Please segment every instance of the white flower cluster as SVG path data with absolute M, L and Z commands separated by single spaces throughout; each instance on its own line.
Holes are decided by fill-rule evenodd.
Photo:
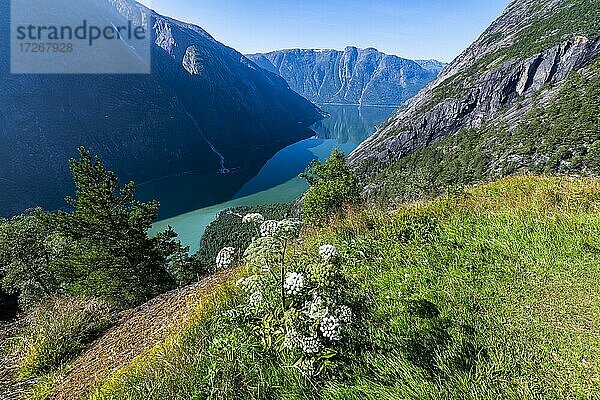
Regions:
M 320 256 L 327 262 L 338 255 L 338 251 L 336 247 L 332 245 L 328 244 L 320 246 L 319 251 Z
M 276 230 L 274 234 L 275 237 L 286 240 L 297 238 L 300 232 L 302 225 L 302 221 L 298 219 L 286 219 L 279 222 Z
M 253 275 L 248 277 L 239 279 L 235 284 L 239 287 L 244 291 L 249 294 L 249 306 L 256 309 L 260 308 L 264 303 L 263 289 L 265 284 L 264 277 L 261 275 Z
M 341 326 L 340 322 L 336 317 L 332 316 L 326 316 L 322 321 L 320 325 L 320 329 L 324 337 L 332 341 L 337 341 L 341 339 Z
M 315 375 L 316 373 L 315 367 L 313 361 L 309 359 L 304 359 L 306 360 L 301 361 L 298 367 L 304 377 L 309 378 Z
M 251 213 L 246 215 L 242 218 L 242 223 L 246 224 L 248 223 L 252 223 L 261 224 L 265 221 L 264 216 L 258 213 Z
M 295 296 L 299 295 L 304 287 L 304 277 L 302 274 L 294 272 L 288 272 L 286 275 L 285 281 L 283 286 L 286 291 L 287 295 Z
M 247 293 L 251 294 L 255 292 L 260 291 L 263 289 L 265 283 L 263 275 L 252 275 L 245 278 L 239 279 L 235 284 Z
M 327 307 L 323 299 L 319 295 L 315 295 L 311 301 L 305 304 L 306 311 L 305 312 L 308 317 L 313 320 L 318 319 L 324 318 L 329 312 Z
M 306 354 L 313 354 L 317 353 L 321 350 L 322 346 L 320 341 L 316 334 L 311 336 L 303 336 L 300 340 L 300 347 L 302 351 Z
M 346 305 L 342 305 L 337 309 L 336 313 L 339 320 L 342 324 L 351 324 L 352 322 L 353 315 L 352 311 L 350 307 Z
M 216 265 L 218 269 L 224 269 L 228 268 L 232 265 L 234 261 L 235 251 L 235 247 L 224 247 L 218 254 L 216 258 Z
M 249 305 L 254 308 L 259 308 L 263 303 L 263 295 L 261 291 L 255 291 L 250 295 L 249 300 Z
M 302 341 L 300 336 L 297 332 L 297 331 L 293 329 L 289 329 L 288 331 L 287 329 L 284 339 L 284 347 L 285 347 L 292 350 L 301 347 L 301 345 Z
M 281 243 L 272 237 L 261 237 L 254 240 L 244 253 L 244 256 L 247 263 L 258 268 L 268 271 L 268 267 L 281 261 L 281 255 L 278 253 L 283 250 Z
M 260 227 L 260 232 L 262 237 L 273 237 L 276 233 L 279 226 L 279 222 L 274 220 L 267 220 L 262 223 Z

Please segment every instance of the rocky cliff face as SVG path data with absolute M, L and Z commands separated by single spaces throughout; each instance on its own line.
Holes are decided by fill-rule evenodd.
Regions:
M 0 4 L 0 17 L 3 21 L 0 27 L 0 178 L 0 216 L 13 214 L 38 205 L 53 209 L 63 206 L 62 197 L 72 191 L 67 163 L 68 158 L 76 155 L 77 147 L 83 145 L 100 155 L 123 179 L 133 179 L 138 183 L 169 175 L 185 173 L 212 173 L 244 170 L 259 165 L 281 148 L 311 134 L 306 128 L 323 117 L 317 108 L 291 90 L 283 79 L 262 69 L 238 52 L 221 44 L 200 28 L 159 15 L 130 0 L 102 0 L 94 4 L 107 18 L 149 19 L 152 30 L 152 75 L 10 75 L 9 70 L 9 13 L 7 1 Z
M 350 163 L 364 174 L 373 177 L 383 172 L 404 157 L 443 139 L 468 129 L 478 129 L 488 125 L 505 126 L 509 131 L 517 127 L 535 107 L 544 108 L 557 95 L 569 75 L 586 67 L 600 55 L 600 2 L 592 0 L 551 0 L 543 1 L 515 0 L 507 9 L 478 39 L 443 71 L 439 77 L 412 99 L 373 136 L 361 145 L 350 157 Z M 458 156 L 450 150 L 447 157 Z
M 445 65 L 434 60 L 414 61 L 381 53 L 374 49 L 358 49 L 354 47 L 347 47 L 344 51 L 328 50 L 285 50 L 262 54 L 249 55 L 248 57 L 265 70 L 279 75 L 285 79 L 293 90 L 310 100 L 318 104 L 336 103 L 343 104 L 378 105 L 398 106 L 415 94 L 438 75 Z

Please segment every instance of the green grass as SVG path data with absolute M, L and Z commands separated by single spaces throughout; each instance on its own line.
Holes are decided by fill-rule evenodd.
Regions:
M 105 302 L 80 298 L 55 298 L 41 304 L 23 318 L 20 322 L 21 328 L 15 337 L 12 352 L 17 359 L 19 378 L 24 379 L 35 377 L 61 369 L 74 356 L 84 349 L 86 345 L 111 324 L 113 319 L 109 306 Z
M 344 261 L 344 270 L 358 322 L 351 338 L 338 356 L 335 369 L 321 380 L 311 383 L 304 380 L 283 353 L 266 352 L 254 333 L 226 313 L 241 300 L 235 286 L 227 286 L 209 300 L 211 305 L 181 334 L 158 346 L 154 352 L 115 374 L 97 393 L 94 399 L 239 399 L 246 398 L 285 399 L 592 399 L 600 397 L 600 193 L 600 181 L 591 179 L 543 178 L 509 178 L 425 204 L 401 207 L 397 212 L 373 211 L 351 212 L 345 219 L 332 221 L 326 228 L 305 231 L 299 253 L 329 241 L 339 248 Z

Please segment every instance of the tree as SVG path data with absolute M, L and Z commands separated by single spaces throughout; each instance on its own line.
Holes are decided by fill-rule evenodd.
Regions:
M 360 199 L 360 191 L 356 178 L 351 172 L 347 164 L 346 156 L 336 148 L 328 159 L 323 163 L 317 160 L 312 162 L 305 172 L 299 176 L 306 180 L 310 187 L 304 198 L 302 208 L 303 215 L 306 220 L 314 223 L 322 220 L 331 214 L 342 210 L 345 205 L 352 205 L 358 203 Z
M 146 203 L 136 200 L 136 187 L 132 181 L 120 188 L 118 177 L 106 169 L 98 157 L 92 157 L 86 148 L 79 148 L 80 160 L 73 159 L 69 161 L 76 188 L 76 196 L 65 199 L 73 208 L 71 212 L 61 211 L 57 214 L 57 232 L 78 244 L 77 248 L 65 258 L 59 261 L 63 272 L 68 271 L 68 275 L 60 276 L 65 283 L 69 294 L 83 295 L 105 299 L 119 307 L 134 305 L 155 295 L 175 287 L 175 281 L 168 271 L 168 264 L 172 256 L 183 250 L 171 230 L 151 238 L 147 234 L 158 213 L 159 203 L 155 201 Z
M 8 294 L 18 294 L 21 308 L 28 309 L 38 303 L 62 291 L 61 287 L 57 278 L 59 274 L 52 262 L 55 256 L 60 250 L 61 245 L 51 226 L 52 215 L 40 209 L 34 209 L 23 215 L 17 216 L 8 221 L 0 222 L 0 275 L 2 279 L 2 285 Z

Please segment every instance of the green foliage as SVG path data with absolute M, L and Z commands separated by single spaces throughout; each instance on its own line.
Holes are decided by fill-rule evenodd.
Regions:
M 439 195 L 454 187 L 489 181 L 506 176 L 531 173 L 538 174 L 571 174 L 600 175 L 599 141 L 600 135 L 600 59 L 582 71 L 571 73 L 555 98 L 547 105 L 536 104 L 518 125 L 511 127 L 490 124 L 476 129 L 465 129 L 454 135 L 438 141 L 401 159 L 370 180 L 378 186 L 369 195 L 371 200 L 389 203 L 390 199 L 397 202 L 412 201 L 423 197 Z
M 108 303 L 82 298 L 53 298 L 41 304 L 25 316 L 20 323 L 22 327 L 17 336 L 16 349 L 18 356 L 19 373 L 22 378 L 27 378 L 58 369 L 74 355 L 81 351 L 88 342 L 112 323 L 112 317 Z
M 61 240 L 52 227 L 52 216 L 40 209 L 35 209 L 23 215 L 17 216 L 10 220 L 0 224 L 0 273 L 3 288 L 10 294 L 19 294 L 20 305 L 24 309 L 28 309 L 42 301 L 62 291 L 57 274 L 57 268 L 52 262 L 56 253 L 61 251 Z
M 175 286 L 173 279 L 167 272 L 166 266 L 169 257 L 180 250 L 173 240 L 176 236 L 172 230 L 160 234 L 150 239 L 147 233 L 157 216 L 159 206 L 158 202 L 142 203 L 135 199 L 135 186 L 132 181 L 121 187 L 114 173 L 106 170 L 99 158 L 92 158 L 88 151 L 82 148 L 80 152 L 81 160 L 70 160 L 71 169 L 77 190 L 75 198 L 67 198 L 67 202 L 74 208 L 71 212 L 59 212 L 57 216 L 57 231 L 79 245 L 68 256 L 59 261 L 69 275 L 62 278 L 68 282 L 67 291 L 72 294 L 103 298 L 119 307 L 127 307 L 148 299 Z
M 202 266 L 201 269 L 205 274 L 215 269 L 215 260 L 220 250 L 226 247 L 232 247 L 236 249 L 244 249 L 249 246 L 253 238 L 257 233 L 255 227 L 249 224 L 244 224 L 242 221 L 243 216 L 252 213 L 259 213 L 267 220 L 280 220 L 290 216 L 292 208 L 292 204 L 274 204 L 272 205 L 262 205 L 238 207 L 226 210 L 220 212 L 215 220 L 206 229 L 202 239 L 199 251 L 194 256 L 194 260 L 197 264 Z
M 357 181 L 353 174 L 350 172 L 345 155 L 336 148 L 324 164 L 317 160 L 312 162 L 310 167 L 300 176 L 307 181 L 310 187 L 303 200 L 302 208 L 303 218 L 310 222 L 314 223 L 322 220 L 343 209 L 344 206 L 356 204 L 359 200 L 360 196 L 360 192 Z
M 80 148 L 80 160 L 70 160 L 71 169 L 76 187 L 76 197 L 66 199 L 73 209 L 53 214 L 37 209 L 0 224 L 0 274 L 3 286 L 8 292 L 18 294 L 21 306 L 27 309 L 46 299 L 57 295 L 72 296 L 83 296 L 107 300 L 114 308 L 123 308 L 138 304 L 152 297 L 175 287 L 175 280 L 184 284 L 193 265 L 171 229 L 150 238 L 147 233 L 156 216 L 159 206 L 157 202 L 143 203 L 135 199 L 135 185 L 131 182 L 122 187 L 114 173 L 107 170 L 97 157 L 93 158 L 87 150 Z
M 403 207 L 395 213 L 376 211 L 354 212 L 318 231 L 310 231 L 292 251 L 303 255 L 287 264 L 296 267 L 305 256 L 308 260 L 322 242 L 334 243 L 340 252 L 341 274 L 348 281 L 345 292 L 360 324 L 349 333 L 348 345 L 336 355 L 335 370 L 313 386 L 294 366 L 296 359 L 283 352 L 265 352 L 263 340 L 273 320 L 258 324 L 230 311 L 250 303 L 231 285 L 206 301 L 212 308 L 148 358 L 118 373 L 98 391 L 94 399 L 198 398 L 245 399 L 557 399 L 573 398 L 590 399 L 599 397 L 600 351 L 596 328 L 600 323 L 600 281 L 596 278 L 600 272 L 600 181 L 589 179 L 539 178 L 511 178 L 426 204 Z M 267 344 L 276 348 L 277 341 Z
M 352 309 L 345 304 L 348 286 L 343 278 L 336 248 L 331 245 L 322 245 L 319 250 L 320 259 L 304 254 L 288 253 L 288 248 L 297 241 L 301 224 L 294 220 L 279 221 L 271 235 L 265 235 L 255 238 L 244 254 L 249 276 L 239 280 L 237 284 L 247 295 L 246 301 L 232 310 L 237 324 L 250 326 L 264 353 L 272 353 L 286 365 L 291 364 L 306 378 L 314 384 L 325 374 L 330 373 L 336 362 L 336 356 L 347 342 L 345 337 L 350 330 L 353 316 Z

